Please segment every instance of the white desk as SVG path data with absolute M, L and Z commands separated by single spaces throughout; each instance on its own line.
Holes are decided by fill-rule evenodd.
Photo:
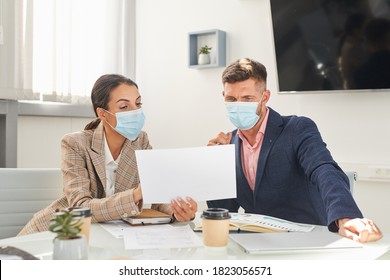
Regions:
M 198 248 L 141 250 L 126 250 L 124 246 L 124 240 L 115 238 L 99 224 L 92 224 L 91 229 L 89 247 L 89 259 L 95 260 L 114 259 L 161 259 L 206 260 L 210 259 L 221 260 L 252 259 L 281 260 L 359 260 L 385 259 L 390 260 L 390 235 L 384 234 L 383 238 L 376 242 L 364 243 L 363 248 L 341 249 L 334 249 L 303 251 L 289 251 L 255 254 L 246 254 L 237 244 L 230 240 L 227 247 L 222 250 L 212 250 L 202 247 Z M 0 240 L 0 246 L 3 245 L 13 246 L 26 251 L 42 259 L 51 259 L 52 255 L 54 234 L 50 232 L 42 232 L 24 236 L 8 238 Z M 323 227 L 317 227 L 313 230 L 328 230 Z

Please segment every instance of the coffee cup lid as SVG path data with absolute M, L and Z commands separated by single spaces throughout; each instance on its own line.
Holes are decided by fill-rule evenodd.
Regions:
M 206 219 L 219 220 L 230 219 L 231 217 L 228 210 L 223 208 L 210 208 L 208 209 L 203 211 L 201 217 Z
M 80 216 L 88 217 L 92 216 L 92 212 L 91 212 L 90 208 L 84 207 L 68 207 L 67 210 L 69 211 L 73 211 L 75 212 Z

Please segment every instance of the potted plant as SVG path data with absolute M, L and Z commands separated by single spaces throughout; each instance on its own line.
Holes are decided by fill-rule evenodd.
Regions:
M 87 259 L 87 242 L 85 236 L 79 234 L 81 230 L 82 221 L 78 213 L 74 211 L 65 210 L 55 213 L 49 224 L 49 230 L 54 233 L 56 233 L 56 237 L 54 238 L 53 259 L 69 260 L 74 259 Z
M 211 63 L 210 62 L 210 50 L 213 48 L 206 45 L 204 45 L 199 49 L 198 64 L 202 65 Z

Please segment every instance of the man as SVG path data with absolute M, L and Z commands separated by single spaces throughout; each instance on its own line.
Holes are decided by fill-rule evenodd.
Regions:
M 328 226 L 330 231 L 337 232 L 341 235 L 360 242 L 374 241 L 381 238 L 382 234 L 378 227 L 369 219 L 365 219 L 356 204 L 350 192 L 348 178 L 333 159 L 324 142 L 314 122 L 307 117 L 287 116 L 282 116 L 266 105 L 270 98 L 270 92 L 266 86 L 267 73 L 265 68 L 261 63 L 245 58 L 236 61 L 227 67 L 222 74 L 222 80 L 224 88 L 223 94 L 229 118 L 238 129 L 226 134 L 222 132 L 215 138 L 209 141 L 208 145 L 235 144 L 236 148 L 236 164 L 237 198 L 211 201 L 207 202 L 209 207 L 218 207 L 225 208 L 232 212 L 237 212 L 240 206 L 247 212 L 273 216 L 296 222 Z

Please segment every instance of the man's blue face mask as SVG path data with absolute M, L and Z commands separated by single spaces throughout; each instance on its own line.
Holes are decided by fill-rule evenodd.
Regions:
M 225 106 L 227 110 L 228 117 L 235 127 L 241 130 L 248 130 L 254 127 L 260 118 L 262 111 L 261 109 L 259 116 L 256 112 L 259 105 L 262 102 L 264 93 L 263 94 L 259 102 L 225 102 Z
M 258 102 L 224 102 L 227 110 L 228 116 L 233 125 L 241 130 L 247 130 L 252 128 L 256 124 L 259 119 L 259 117 L 256 112 L 258 106 Z

